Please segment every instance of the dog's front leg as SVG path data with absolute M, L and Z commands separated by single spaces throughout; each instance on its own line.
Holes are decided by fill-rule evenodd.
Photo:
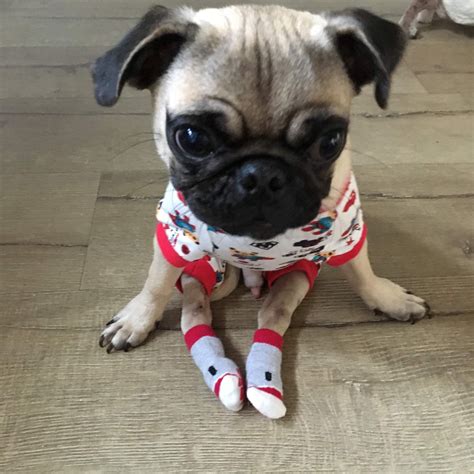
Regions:
M 409 321 L 413 323 L 425 317 L 429 312 L 429 306 L 423 299 L 414 295 L 410 292 L 402 287 L 387 279 L 376 276 L 373 271 L 368 256 L 368 245 L 366 240 L 362 249 L 356 257 L 341 267 L 341 268 L 350 284 L 361 297 L 371 310 L 380 312 L 394 319 L 401 321 Z
M 243 407 L 244 393 L 242 376 L 236 364 L 225 355 L 225 351 L 222 343 L 212 328 L 212 315 L 210 305 L 210 298 L 199 281 L 192 277 L 184 274 L 181 280 L 183 295 L 183 307 L 181 321 L 181 327 L 187 347 L 196 365 L 200 370 L 208 387 L 212 390 L 225 407 L 232 411 L 238 411 Z M 230 276 L 230 272 L 226 272 L 226 278 Z
M 424 12 L 425 19 L 429 15 L 434 15 L 434 13 L 439 6 L 441 0 L 412 0 L 409 6 L 404 13 L 399 23 L 406 33 L 412 38 L 416 38 L 418 31 L 417 27 L 419 19 L 418 17 L 421 12 Z
M 281 370 L 283 336 L 289 327 L 293 313 L 309 291 L 309 280 L 303 272 L 296 271 L 280 277 L 273 285 L 258 316 L 258 329 L 255 333 L 252 347 L 246 363 L 247 379 L 247 398 L 258 411 L 267 417 L 275 419 L 283 417 L 287 411 L 282 399 L 283 391 L 282 387 Z
M 122 350 L 127 351 L 130 347 L 135 347 L 144 342 L 148 335 L 155 327 L 157 322 L 161 320 L 163 312 L 170 298 L 176 282 L 181 275 L 182 269 L 172 266 L 164 257 L 154 238 L 154 258 L 149 270 L 148 276 L 141 292 L 135 297 L 107 324 L 100 337 L 99 343 L 101 347 L 107 347 L 107 352 L 114 350 Z

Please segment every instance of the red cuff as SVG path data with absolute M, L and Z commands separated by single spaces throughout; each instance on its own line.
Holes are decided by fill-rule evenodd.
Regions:
M 265 276 L 269 289 L 276 280 L 286 274 L 296 271 L 302 271 L 307 276 L 309 283 L 311 289 L 319 272 L 320 265 L 307 259 L 303 259 L 293 264 L 280 270 L 265 272 Z
M 353 259 L 358 255 L 362 248 L 366 240 L 367 236 L 367 227 L 364 223 L 363 227 L 361 237 L 359 241 L 353 248 L 353 249 L 348 252 L 341 255 L 337 255 L 330 258 L 326 263 L 331 266 L 335 267 L 340 266 L 348 262 Z
M 265 343 L 273 346 L 281 350 L 283 345 L 283 337 L 278 333 L 270 329 L 259 329 L 255 332 L 253 340 L 254 343 Z
M 242 378 L 240 371 L 239 370 L 237 374 L 232 373 L 228 373 L 228 372 L 222 375 L 215 384 L 214 388 L 214 392 L 217 398 L 219 398 L 220 389 L 223 379 L 227 376 L 237 377 L 240 389 L 240 400 L 243 401 L 245 397 L 245 390 Z
M 158 221 L 156 228 L 156 236 L 158 244 L 164 256 L 168 261 L 172 265 L 179 268 L 183 267 L 189 264 L 190 262 L 181 257 L 174 249 L 169 240 L 164 229 L 162 224 Z
M 187 263 L 182 273 L 192 277 L 193 277 L 201 283 L 206 292 L 209 297 L 216 284 L 216 273 L 206 259 L 201 259 L 194 262 Z M 182 292 L 181 278 L 175 283 L 178 290 Z
M 194 327 L 187 331 L 187 332 L 184 336 L 185 342 L 188 350 L 191 350 L 192 346 L 200 339 L 205 336 L 216 337 L 214 330 L 208 325 L 199 325 Z
M 283 399 L 283 397 L 280 391 L 275 388 L 271 387 L 255 387 L 259 390 L 268 393 L 281 400 Z

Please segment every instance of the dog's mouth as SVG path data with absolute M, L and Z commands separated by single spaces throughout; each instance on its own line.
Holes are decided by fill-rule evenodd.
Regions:
M 301 227 L 311 221 L 317 213 L 320 205 L 317 201 L 307 210 L 287 205 L 285 209 L 280 208 L 280 212 L 265 211 L 265 208 L 258 209 L 258 212 L 246 214 L 247 207 L 240 209 L 237 208 L 229 209 L 225 215 L 220 214 L 217 209 L 202 201 L 197 196 L 194 198 L 187 199 L 188 204 L 193 213 L 201 220 L 212 227 L 223 231 L 231 235 L 242 236 L 247 236 L 257 240 L 265 240 L 273 238 L 287 231 L 288 229 Z
M 244 166 L 236 167 L 222 174 L 196 184 L 183 192 L 188 205 L 196 217 L 212 227 L 236 236 L 248 236 L 257 240 L 267 240 L 283 233 L 289 229 L 303 226 L 312 220 L 318 212 L 323 197 L 327 195 L 330 186 L 318 186 L 307 174 L 295 172 L 269 161 L 256 167 L 254 162 L 246 162 Z M 280 166 L 279 170 L 275 171 L 275 166 Z

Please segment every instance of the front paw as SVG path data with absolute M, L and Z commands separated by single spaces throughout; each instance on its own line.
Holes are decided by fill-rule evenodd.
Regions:
M 415 295 L 398 285 L 387 279 L 377 277 L 372 283 L 360 290 L 360 294 L 362 298 L 369 307 L 377 313 L 381 313 L 393 319 L 401 321 L 414 323 L 430 315 L 430 307 L 423 299 Z
M 407 36 L 411 39 L 418 39 L 419 37 L 419 32 L 417 26 L 417 22 L 407 23 L 407 21 L 404 17 L 399 23 L 400 27 L 403 29 Z
M 409 38 L 413 40 L 419 39 L 420 37 L 419 31 L 417 27 L 418 26 L 411 26 L 408 31 Z
M 131 347 L 135 347 L 143 343 L 150 333 L 156 328 L 157 314 L 157 309 L 155 304 L 144 299 L 141 295 L 138 295 L 128 303 L 112 320 L 108 322 L 101 334 L 99 341 L 99 345 L 106 348 L 108 353 L 121 350 L 127 352 Z

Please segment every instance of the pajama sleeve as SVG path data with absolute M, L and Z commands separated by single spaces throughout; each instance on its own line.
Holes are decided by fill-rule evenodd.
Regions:
M 157 208 L 157 219 L 156 234 L 157 242 L 163 254 L 170 264 L 176 267 L 184 267 L 189 263 L 200 259 L 206 255 L 200 245 L 199 234 L 202 229 L 203 223 L 195 219 L 180 194 L 170 184 L 166 191 L 165 196 Z
M 348 189 L 338 208 L 339 215 L 334 228 L 334 246 L 331 253 L 327 261 L 328 265 L 335 267 L 343 265 L 356 257 L 361 250 L 366 240 L 367 232 L 367 228 L 364 222 L 360 199 L 359 191 L 354 176 L 352 175 L 350 184 Z

